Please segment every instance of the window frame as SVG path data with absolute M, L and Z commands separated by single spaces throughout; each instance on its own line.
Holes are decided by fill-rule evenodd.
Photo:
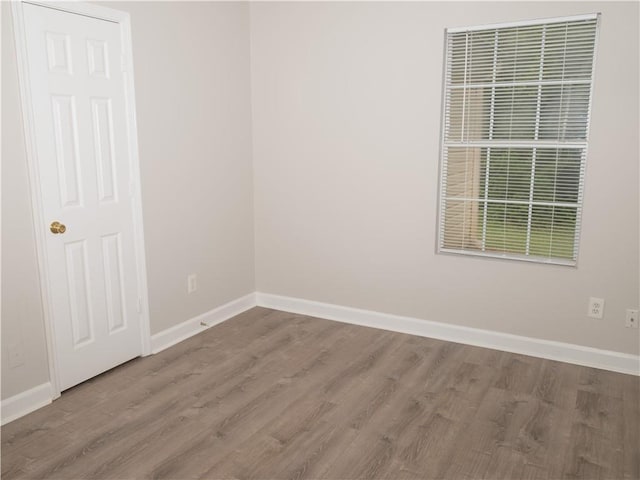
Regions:
M 585 14 L 556 17 L 460 27 L 444 28 L 441 112 L 438 187 L 438 197 L 436 240 L 436 253 L 518 261 L 565 266 L 577 267 L 582 223 L 582 214 L 591 121 L 593 92 L 597 59 L 597 50 L 600 31 L 601 12 Z M 517 149 L 521 146 L 534 149 L 546 147 L 560 149 L 561 147 L 578 148 L 582 151 L 582 159 L 579 170 L 579 184 L 576 203 L 576 222 L 573 246 L 573 258 L 543 256 L 511 252 L 502 252 L 468 249 L 464 248 L 460 249 L 448 248 L 444 246 L 445 239 L 446 177 L 446 157 L 448 150 L 453 145 L 447 145 L 447 128 L 447 102 L 452 98 L 447 95 L 454 90 L 449 82 L 449 69 L 450 43 L 449 39 L 451 34 L 495 30 L 506 28 L 545 25 L 580 21 L 595 21 L 594 34 L 594 42 L 592 64 L 587 107 L 587 117 L 584 142 L 566 142 L 561 145 L 560 139 L 554 139 L 548 146 L 539 140 L 509 143 L 509 148 Z M 500 144 L 495 142 L 489 148 L 500 148 Z M 531 238 L 529 229 L 527 235 L 527 243 Z M 483 222 L 483 227 L 486 231 L 486 218 Z M 533 204 L 532 200 L 529 200 L 530 209 Z M 533 190 L 533 173 L 532 175 L 532 192 Z M 506 206 L 511 202 L 505 201 Z M 461 141 L 460 146 L 465 146 Z

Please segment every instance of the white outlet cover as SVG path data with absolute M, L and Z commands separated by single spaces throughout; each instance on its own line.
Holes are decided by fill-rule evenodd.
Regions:
M 626 319 L 625 323 L 626 327 L 631 328 L 639 328 L 638 325 L 638 317 L 639 313 L 638 310 L 631 309 L 627 309 L 626 312 Z
M 598 319 L 602 319 L 604 312 L 605 300 L 601 298 L 591 297 L 589 300 L 587 315 L 592 318 Z
M 198 289 L 197 280 L 197 275 L 195 274 L 189 274 L 187 278 L 187 293 L 190 294 L 194 292 Z
M 11 368 L 15 368 L 24 364 L 24 360 L 23 351 L 20 345 L 16 344 L 8 346 L 9 358 L 9 365 Z

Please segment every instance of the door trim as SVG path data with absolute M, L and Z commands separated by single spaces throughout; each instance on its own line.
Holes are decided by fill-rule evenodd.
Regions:
M 50 294 L 50 275 L 48 269 L 46 243 L 47 228 L 43 214 L 43 207 L 40 189 L 39 172 L 34 126 L 34 116 L 29 83 L 28 54 L 27 54 L 23 4 L 27 3 L 70 13 L 87 16 L 120 24 L 122 40 L 126 111 L 132 192 L 130 199 L 132 204 L 135 259 L 137 276 L 139 316 L 141 335 L 141 347 L 142 357 L 151 354 L 151 339 L 143 225 L 140 171 L 138 148 L 137 130 L 130 17 L 129 13 L 95 5 L 79 2 L 54 3 L 39 1 L 18 1 L 11 2 L 24 130 L 37 256 L 47 349 L 50 381 L 54 400 L 60 396 L 60 387 L 54 330 L 52 306 Z

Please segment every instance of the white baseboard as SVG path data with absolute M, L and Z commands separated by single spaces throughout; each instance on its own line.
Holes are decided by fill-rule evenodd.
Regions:
M 152 336 L 151 341 L 152 353 L 157 353 L 190 337 L 256 306 L 313 316 L 341 322 L 494 349 L 596 368 L 640 376 L 640 356 L 570 344 L 448 324 L 324 303 L 277 295 L 256 292 L 239 298 Z M 1 425 L 6 424 L 51 403 L 53 399 L 52 385 L 48 382 L 1 401 Z
M 295 298 L 256 292 L 256 301 L 258 306 L 329 319 L 336 321 L 409 334 L 499 350 L 607 370 L 640 376 L 640 356 L 599 349 L 572 344 L 527 337 L 492 331 L 376 312 Z
M 197 316 L 156 334 L 151 336 L 151 350 L 153 355 L 213 326 L 231 318 L 247 310 L 256 306 L 256 298 L 255 293 L 251 293 Z
M 52 385 L 48 382 L 42 384 L 1 401 L 1 424 L 4 425 L 51 403 L 53 398 L 53 394 Z

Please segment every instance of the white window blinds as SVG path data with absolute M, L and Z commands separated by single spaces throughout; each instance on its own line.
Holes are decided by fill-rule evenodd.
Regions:
M 575 17 L 447 30 L 446 47 L 439 225 L 439 251 L 575 265 L 577 256 L 589 121 L 598 14 Z

